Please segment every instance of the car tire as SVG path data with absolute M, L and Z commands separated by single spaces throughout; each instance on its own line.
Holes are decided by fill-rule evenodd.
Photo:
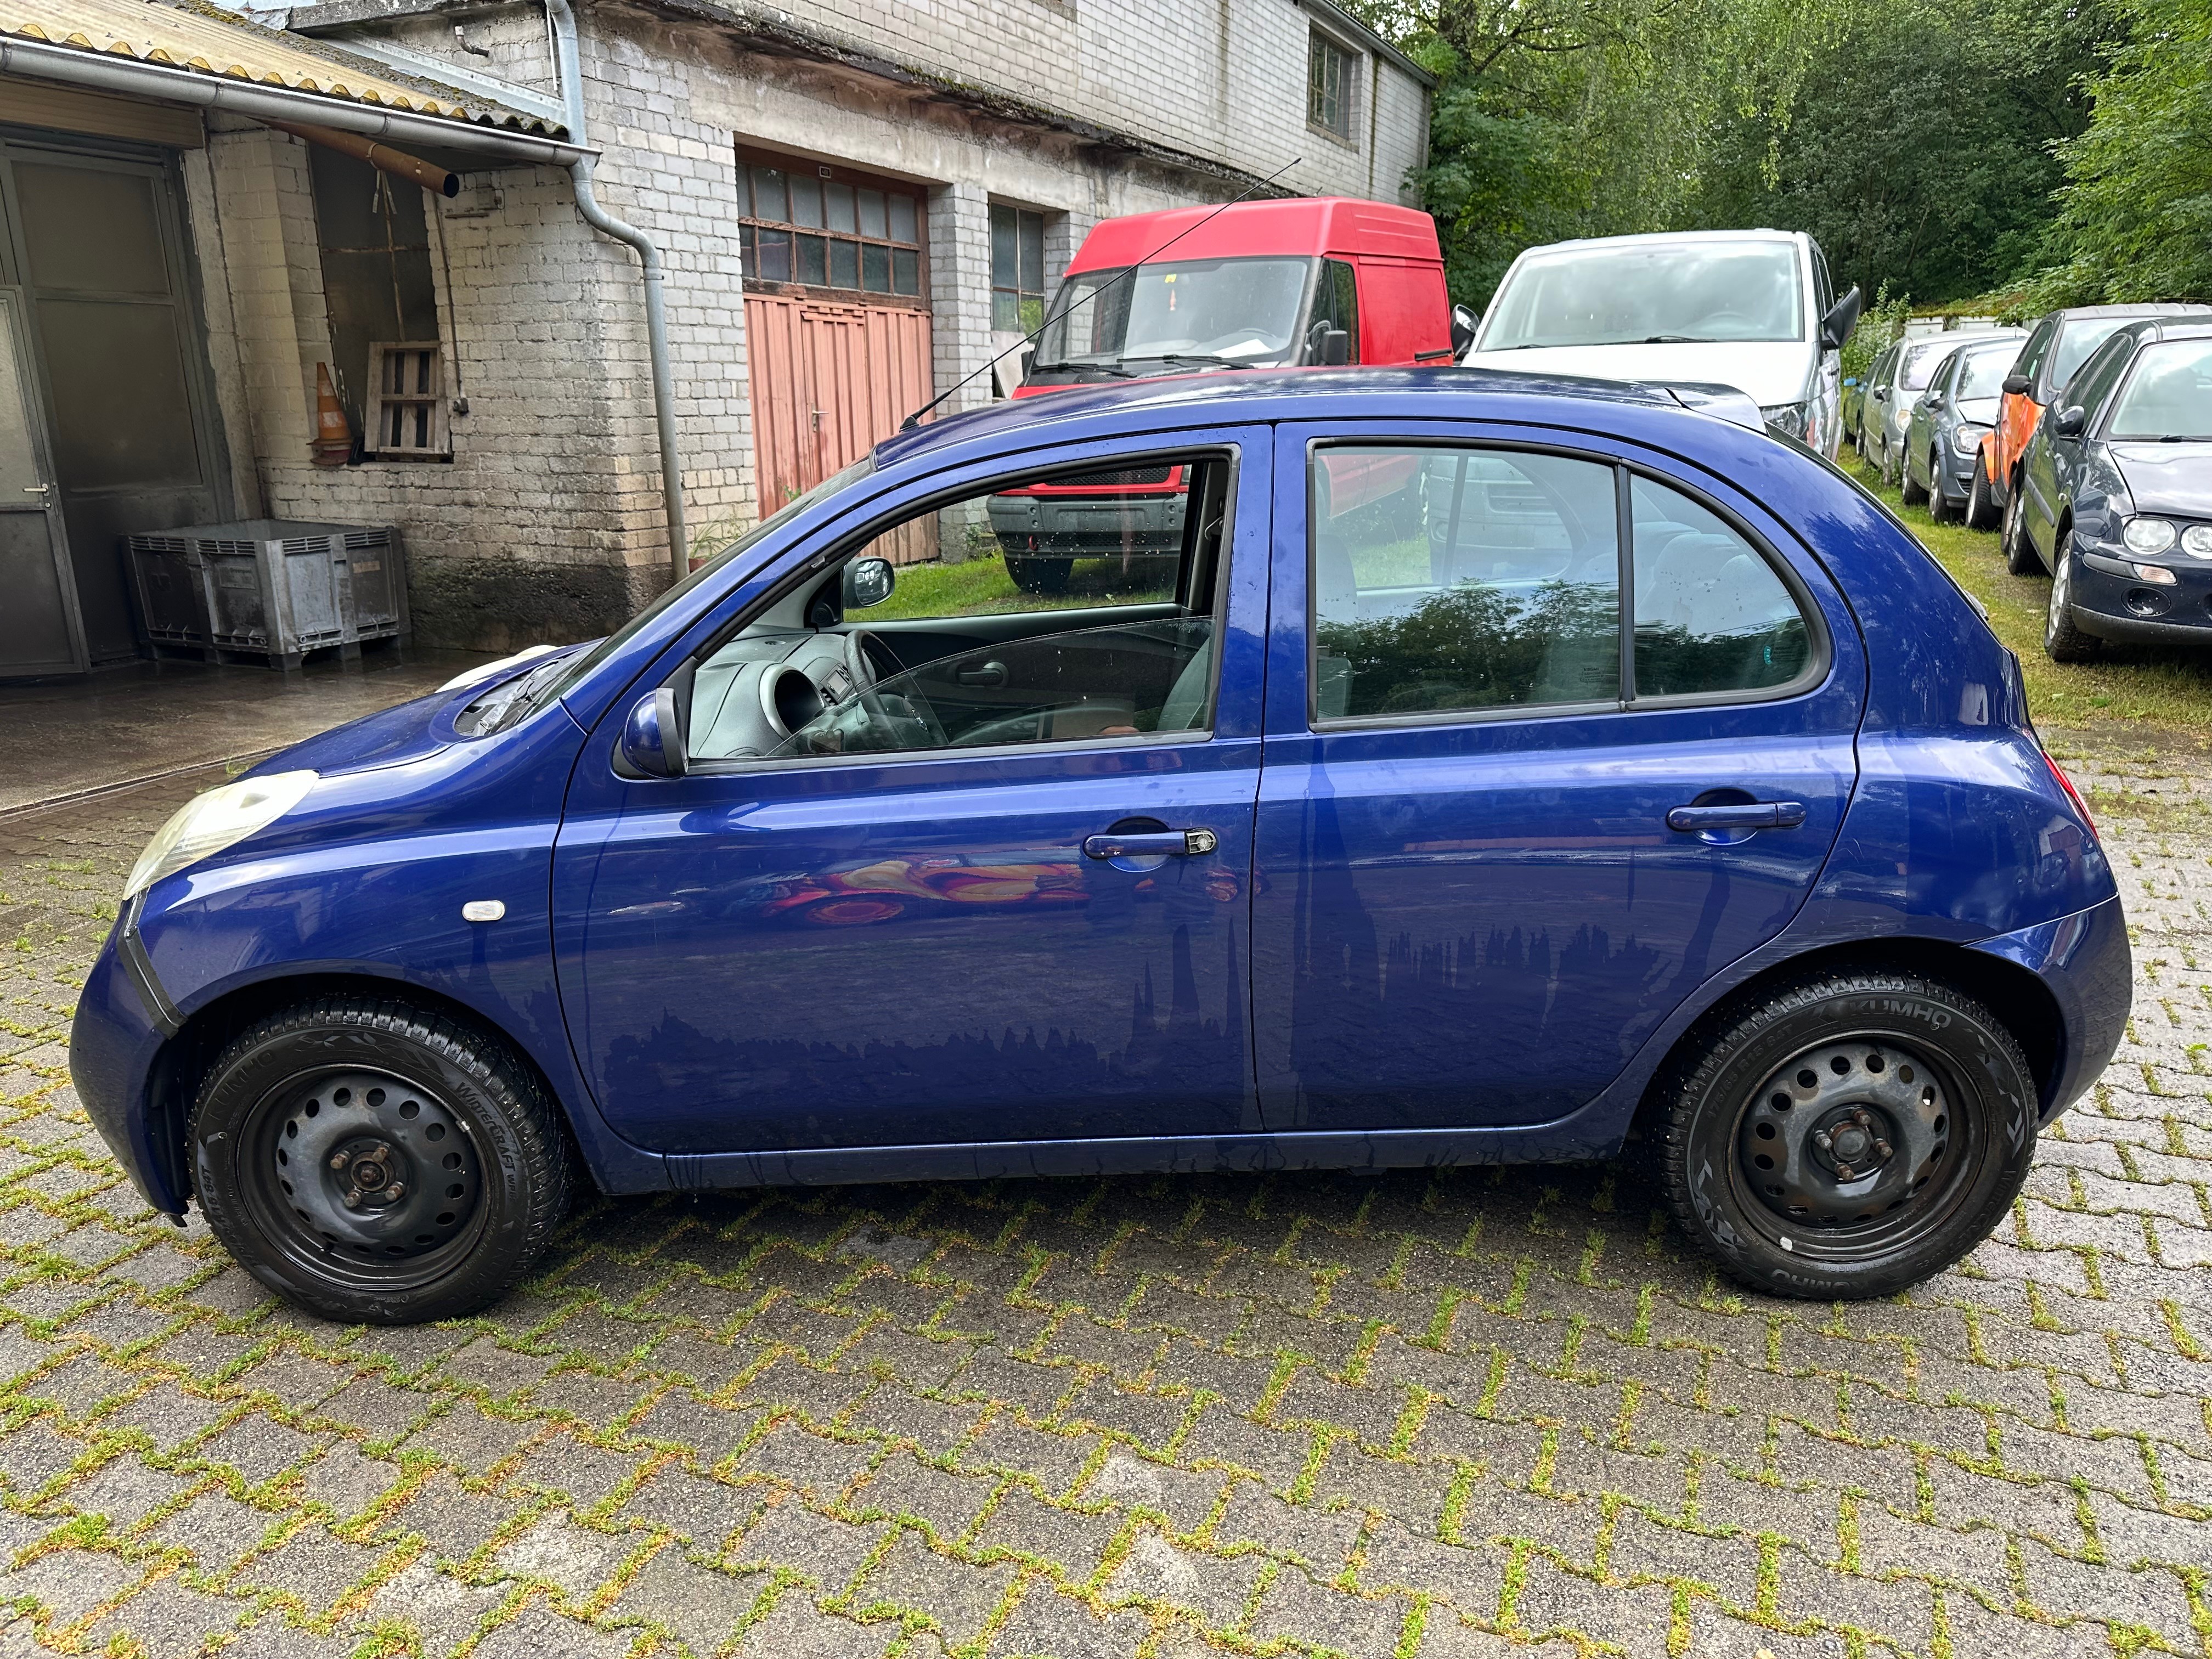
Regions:
M 1905 970 L 1820 973 L 1781 985 L 1735 1008 L 1668 1076 L 1658 1152 L 1667 1200 L 1679 1224 L 1735 1279 L 1769 1294 L 1826 1300 L 1885 1297 L 1921 1282 L 1959 1261 L 2005 1220 L 2035 1152 L 2039 1091 L 2018 1041 L 1985 1006 L 1938 979 Z
M 1041 597 L 1055 597 L 1066 592 L 1071 585 L 1073 565 L 1073 558 L 1036 557 L 1009 553 L 1004 557 L 1008 577 L 1021 591 Z
M 1929 491 L 1915 481 L 1908 454 L 1899 467 L 1899 491 L 1901 503 L 1906 506 L 1917 506 L 1926 504 L 1929 498 Z M 1932 465 L 1929 477 L 1933 477 Z
M 339 1323 L 412 1324 L 467 1316 L 500 1299 L 543 1251 L 567 1207 L 572 1176 L 566 1132 L 530 1070 L 501 1040 L 398 1000 L 355 995 L 312 1000 L 262 1018 L 226 1044 L 198 1087 L 188 1133 L 199 1200 L 214 1235 L 254 1278 L 304 1310 Z
M 1948 523 L 1958 516 L 1958 510 L 1943 489 L 1939 450 L 1932 447 L 1929 457 L 1928 473 L 1929 483 L 1928 491 L 1928 510 L 1932 522 Z
M 1992 499 L 1984 457 L 1978 454 L 1972 481 L 1963 514 L 1964 521 L 1969 528 L 1979 531 L 1991 530 L 2000 522 L 2001 515 Z
M 2015 576 L 2032 576 L 2045 574 L 2042 562 L 2024 527 L 2021 490 L 2016 483 L 2008 493 L 1999 531 L 2001 548 L 2004 555 L 2008 571 Z
M 2100 654 L 2103 641 L 2078 627 L 2070 599 L 2073 558 L 2069 552 L 2061 551 L 2057 571 L 2053 576 L 2047 605 L 2044 641 L 2046 654 L 2055 662 L 2071 665 L 2092 661 Z

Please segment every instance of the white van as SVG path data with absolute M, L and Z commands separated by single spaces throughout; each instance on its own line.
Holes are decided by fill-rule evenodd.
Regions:
M 1832 458 L 1841 438 L 1839 349 L 1854 328 L 1863 304 L 1856 287 L 1837 299 L 1821 249 L 1805 233 L 1747 230 L 1651 234 L 1577 240 L 1528 248 L 1509 268 L 1461 362 L 1467 366 L 1584 375 L 1650 384 L 1713 383 L 1737 387 L 1758 404 L 1769 427 Z

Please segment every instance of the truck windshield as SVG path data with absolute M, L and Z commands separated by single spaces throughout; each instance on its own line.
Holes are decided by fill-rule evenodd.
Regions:
M 1082 272 L 1066 278 L 1042 335 L 1033 367 L 1042 369 L 1102 369 L 1152 374 L 1191 360 L 1237 367 L 1279 367 L 1297 356 L 1297 327 L 1314 261 L 1305 258 L 1249 258 L 1168 263 Z
M 1583 247 L 1532 256 L 1513 270 L 1492 305 L 1491 318 L 1475 349 L 1483 352 L 1535 348 L 1688 342 L 1790 342 L 1806 339 L 1796 250 L 1790 242 L 1728 241 Z

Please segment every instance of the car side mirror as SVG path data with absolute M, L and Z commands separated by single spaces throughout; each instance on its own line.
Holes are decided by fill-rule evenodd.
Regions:
M 1349 362 L 1350 336 L 1348 331 L 1334 327 L 1324 319 L 1315 323 L 1308 331 L 1305 357 L 1310 366 L 1342 366 Z
M 684 776 L 688 769 L 688 756 L 675 690 L 664 686 L 647 695 L 634 706 L 625 721 L 619 745 L 620 758 L 635 772 L 648 778 L 670 779 Z
M 1455 356 L 1463 354 L 1471 345 L 1480 327 L 1480 316 L 1466 305 L 1457 305 L 1452 309 L 1450 325 L 1450 343 Z
M 2077 404 L 2060 410 L 2054 416 L 2052 428 L 2055 436 L 2069 439 L 2078 437 L 2086 427 L 2087 418 L 2087 410 Z
M 1856 376 L 1844 378 L 1842 382 L 1843 387 L 1846 389 L 1855 388 L 1860 385 L 1859 380 Z
M 1889 396 L 1889 387 L 1878 386 L 1872 389 L 1870 394 L 1875 400 L 1887 401 Z
M 2029 394 L 2032 384 L 2030 377 L 2024 374 L 2014 373 L 2007 375 L 2002 383 L 2002 391 L 2007 394 L 2018 396 Z
M 1830 309 L 1820 321 L 1820 344 L 1826 349 L 1840 349 L 1854 331 L 1863 307 L 1863 295 L 1859 287 L 1854 284 Z
M 1923 402 L 1925 406 L 1931 410 L 1941 408 L 1945 403 L 1945 395 L 1941 390 L 1932 390 L 1924 395 Z
M 845 611 L 869 608 L 890 599 L 896 586 L 896 572 L 889 561 L 878 556 L 850 561 L 844 568 L 842 580 L 842 606 Z

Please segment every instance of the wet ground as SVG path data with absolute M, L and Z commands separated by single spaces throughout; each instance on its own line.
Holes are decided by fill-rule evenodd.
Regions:
M 2193 745 L 2069 738 L 2070 765 L 2093 791 L 2135 927 L 2139 986 L 2130 1036 L 2095 1091 L 2047 1134 L 2011 1224 L 1959 1268 L 1903 1299 L 1832 1308 L 1744 1297 L 1708 1273 L 1626 1169 L 996 1182 L 584 1202 L 530 1284 L 481 1320 L 418 1330 L 338 1329 L 274 1304 L 204 1232 L 149 1218 L 81 1117 L 64 1066 L 71 1001 L 137 848 L 210 771 L 0 821 L 0 1650 L 263 1656 L 802 1655 L 1343 1653 L 1370 1659 L 1514 1654 L 2059 1656 L 2212 1652 L 2212 766 Z

